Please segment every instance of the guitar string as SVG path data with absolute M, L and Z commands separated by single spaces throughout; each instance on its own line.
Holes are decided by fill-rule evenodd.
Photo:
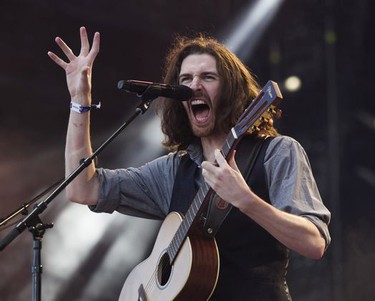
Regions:
M 161 256 L 161 260 L 160 265 L 157 265 L 152 274 L 150 278 L 144 288 L 146 295 L 155 297 L 156 293 L 160 294 L 161 292 L 158 288 L 160 283 L 161 287 L 165 285 L 169 280 L 171 276 L 173 265 L 169 262 L 174 258 L 170 258 L 177 255 L 177 253 L 182 249 L 177 247 L 182 245 L 186 238 L 187 229 L 191 226 L 192 215 L 194 216 L 198 211 L 202 203 L 202 197 L 206 194 L 209 189 L 208 183 L 203 183 L 202 189 L 198 191 L 199 196 L 198 197 L 199 202 L 197 203 L 193 202 L 194 209 L 192 214 L 190 208 L 184 218 L 191 222 L 185 223 L 182 222 L 173 237 L 165 253 Z M 164 274 L 167 269 L 169 272 L 169 278 L 165 282 Z
M 158 267 L 156 265 L 156 267 L 151 275 L 151 277 L 147 283 L 145 287 L 146 295 L 149 296 L 154 296 L 155 293 L 154 292 L 156 288 L 155 286 L 157 279 L 156 275 Z
M 166 285 L 171 277 L 173 266 L 170 262 L 173 258 L 169 255 L 177 254 L 178 250 L 176 248 L 176 243 L 175 239 L 176 235 L 181 241 L 181 237 L 177 236 L 181 235 L 180 231 L 176 231 L 175 235 L 165 252 L 161 257 L 160 265 L 157 265 L 145 287 L 145 290 L 147 295 L 155 297 L 157 292 L 160 296 L 161 290 L 157 288 L 159 288 L 159 283 L 161 287 Z M 167 281 L 165 281 L 164 276 L 165 271 L 169 272 Z
M 156 297 L 156 294 L 160 295 L 160 290 L 158 290 L 158 285 L 157 285 L 159 282 L 158 271 L 159 273 L 158 264 L 151 275 L 151 276 L 145 287 L 145 291 L 147 296 L 151 296 Z M 166 269 L 169 264 L 167 261 L 162 258 L 162 262 L 161 263 L 162 267 L 162 272 Z

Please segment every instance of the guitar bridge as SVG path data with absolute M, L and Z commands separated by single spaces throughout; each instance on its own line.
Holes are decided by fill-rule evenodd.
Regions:
M 144 288 L 142 283 L 138 289 L 138 296 L 137 300 L 140 301 L 147 301 L 147 299 L 146 294 Z

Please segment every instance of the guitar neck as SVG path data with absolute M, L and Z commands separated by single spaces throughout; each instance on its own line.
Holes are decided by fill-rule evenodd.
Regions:
M 168 247 L 168 252 L 171 262 L 173 262 L 180 248 L 187 236 L 189 232 L 193 227 L 199 220 L 203 212 L 206 208 L 208 204 L 208 199 L 212 196 L 213 191 L 206 182 L 203 182 L 185 216 L 173 239 Z M 231 131 L 227 137 L 224 145 L 221 150 L 224 157 L 227 158 L 232 153 L 239 141 L 239 138 L 235 138 Z

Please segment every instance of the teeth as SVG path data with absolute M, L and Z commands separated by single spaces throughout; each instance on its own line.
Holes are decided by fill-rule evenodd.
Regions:
M 191 103 L 193 105 L 198 105 L 205 104 L 205 102 L 204 101 L 199 99 L 194 99 L 196 100 L 192 100 Z

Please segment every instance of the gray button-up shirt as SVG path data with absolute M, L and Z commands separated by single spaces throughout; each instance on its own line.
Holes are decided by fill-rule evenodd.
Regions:
M 111 170 L 101 168 L 97 169 L 100 183 L 100 198 L 98 204 L 90 207 L 92 211 L 111 213 L 116 210 L 121 213 L 141 217 L 163 219 L 168 213 L 175 178 L 180 161 L 180 156 L 176 151 L 167 155 L 158 158 L 137 168 L 131 168 Z M 270 201 L 273 206 L 285 212 L 305 217 L 315 224 L 326 241 L 326 247 L 330 242 L 330 235 L 328 229 L 330 218 L 330 213 L 323 203 L 315 181 L 307 155 L 301 145 L 291 137 L 285 136 L 278 136 L 272 140 L 266 152 L 264 160 L 265 173 L 269 191 Z M 192 159 L 200 166 L 203 159 L 200 146 L 192 145 L 187 150 Z M 194 180 L 201 181 L 201 177 Z

